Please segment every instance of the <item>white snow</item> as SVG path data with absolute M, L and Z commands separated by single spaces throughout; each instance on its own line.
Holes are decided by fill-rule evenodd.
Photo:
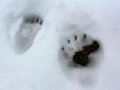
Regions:
M 1 11 L 0 18 L 0 90 L 85 90 L 120 90 L 120 72 L 119 68 L 120 68 L 119 62 L 120 44 L 119 40 L 120 36 L 120 10 L 119 12 L 120 6 L 120 1 L 118 0 L 82 0 L 63 0 L 61 1 L 53 0 L 2 0 L 0 2 L 0 13 Z M 74 78 L 69 79 L 65 74 L 62 69 L 62 67 L 58 60 L 58 52 L 59 46 L 56 31 L 57 22 L 60 16 L 62 15 L 61 12 L 65 10 L 63 9 L 66 8 L 70 10 L 71 12 L 75 10 L 79 12 L 81 10 L 93 17 L 99 27 L 99 30 L 95 31 L 95 28 L 92 29 L 87 31 L 91 36 L 100 40 L 102 44 L 103 50 L 103 54 L 101 62 L 101 65 L 97 72 L 98 72 L 96 77 L 97 81 L 94 87 L 87 87 L 86 85 L 82 85 L 78 83 L 73 80 Z M 12 32 L 11 29 L 11 25 L 17 25 L 18 19 L 24 15 L 31 13 L 37 13 L 42 15 L 45 19 L 44 25 L 43 26 L 41 30 L 38 34 L 37 36 L 34 44 L 25 54 L 21 55 L 15 53 L 12 47 L 11 42 L 11 38 L 7 38 L 8 33 L 11 37 L 11 34 L 8 32 Z M 72 72 L 73 76 L 75 76 L 74 71 Z

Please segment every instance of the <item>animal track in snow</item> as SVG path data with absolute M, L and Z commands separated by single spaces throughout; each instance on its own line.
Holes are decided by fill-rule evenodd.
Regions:
M 15 45 L 18 52 L 19 50 L 19 53 L 22 53 L 27 51 L 32 45 L 36 35 L 40 29 L 42 24 L 43 24 L 43 22 L 42 18 L 41 18 L 37 15 L 27 15 L 23 17 L 23 21 L 21 25 L 20 26 L 19 30 L 16 32 L 15 37 Z

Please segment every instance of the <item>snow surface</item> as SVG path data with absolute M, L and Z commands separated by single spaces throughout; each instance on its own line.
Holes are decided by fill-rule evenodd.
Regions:
M 119 13 L 120 5 L 120 1 L 118 0 L 83 0 L 85 1 L 79 0 L 66 0 L 64 1 L 50 0 L 7 0 L 1 0 L 0 7 L 0 13 L 1 11 L 0 18 L 0 61 L 0 90 L 85 90 L 120 90 L 120 72 L 119 68 L 120 68 L 119 62 L 120 44 L 119 40 L 120 36 L 120 24 L 119 26 L 120 20 L 120 11 Z M 100 29 L 96 31 L 88 30 L 87 33 L 88 33 L 92 36 L 100 40 L 102 44 L 103 50 L 102 62 L 100 67 L 97 72 L 98 72 L 97 81 L 94 87 L 89 87 L 76 82 L 74 80 L 67 78 L 67 75 L 63 72 L 62 67 L 58 60 L 59 43 L 57 37 L 56 30 L 57 22 L 60 16 L 61 16 L 61 12 L 66 8 L 72 12 L 73 10 L 77 11 L 81 10 L 87 13 L 94 18 L 95 21 L 100 28 Z M 20 55 L 15 52 L 14 51 L 11 43 L 14 37 L 13 36 L 11 32 L 14 32 L 18 27 L 17 23 L 24 14 L 35 13 L 40 14 L 45 18 L 44 25 L 43 25 L 41 30 L 38 34 L 35 41 L 34 45 L 24 54 Z M 92 71 L 93 73 L 94 75 L 94 71 Z M 72 74 L 74 75 L 74 71 Z M 11 37 L 6 37 L 9 36 Z

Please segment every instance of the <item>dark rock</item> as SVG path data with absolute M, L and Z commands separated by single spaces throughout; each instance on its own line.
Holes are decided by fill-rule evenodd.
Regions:
M 98 50 L 99 48 L 100 47 L 98 42 L 96 41 L 95 41 L 90 45 L 84 46 L 82 51 L 75 52 L 75 55 L 73 57 L 73 61 L 77 64 L 84 66 L 87 66 L 89 63 L 89 55 L 94 52 Z

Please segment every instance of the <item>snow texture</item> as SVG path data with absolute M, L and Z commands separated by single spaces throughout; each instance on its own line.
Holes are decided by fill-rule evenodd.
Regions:
M 120 65 L 119 66 L 120 61 L 119 58 L 120 48 L 120 44 L 119 40 L 120 36 L 120 24 L 119 26 L 120 20 L 120 11 L 119 13 L 120 5 L 120 0 L 91 0 L 93 1 L 87 0 L 47 0 L 1 0 L 0 7 L 0 52 L 0 90 L 120 90 L 120 69 L 119 71 Z M 79 40 L 83 35 L 83 33 L 87 34 L 90 42 L 95 39 L 99 41 L 102 49 L 90 57 L 97 62 L 91 66 L 87 67 L 80 67 L 70 66 L 72 65 L 67 63 L 72 59 L 67 57 L 63 57 L 63 53 L 61 51 L 61 47 L 64 43 L 59 40 L 64 40 L 65 37 L 71 38 L 73 33 L 80 35 Z M 22 21 L 26 20 L 23 18 L 30 15 L 36 15 L 40 17 L 43 21 L 43 25 L 38 28 L 40 28 L 37 32 L 34 37 L 31 45 L 25 49 L 19 49 L 15 47 L 16 37 L 19 37 L 20 34 L 16 35 L 16 32 L 19 32 L 22 24 L 27 25 Z M 72 43 L 73 47 L 78 44 Z M 29 25 L 34 28 L 37 26 L 33 26 Z M 18 54 L 19 50 L 21 54 Z M 31 28 L 27 30 L 32 30 Z

